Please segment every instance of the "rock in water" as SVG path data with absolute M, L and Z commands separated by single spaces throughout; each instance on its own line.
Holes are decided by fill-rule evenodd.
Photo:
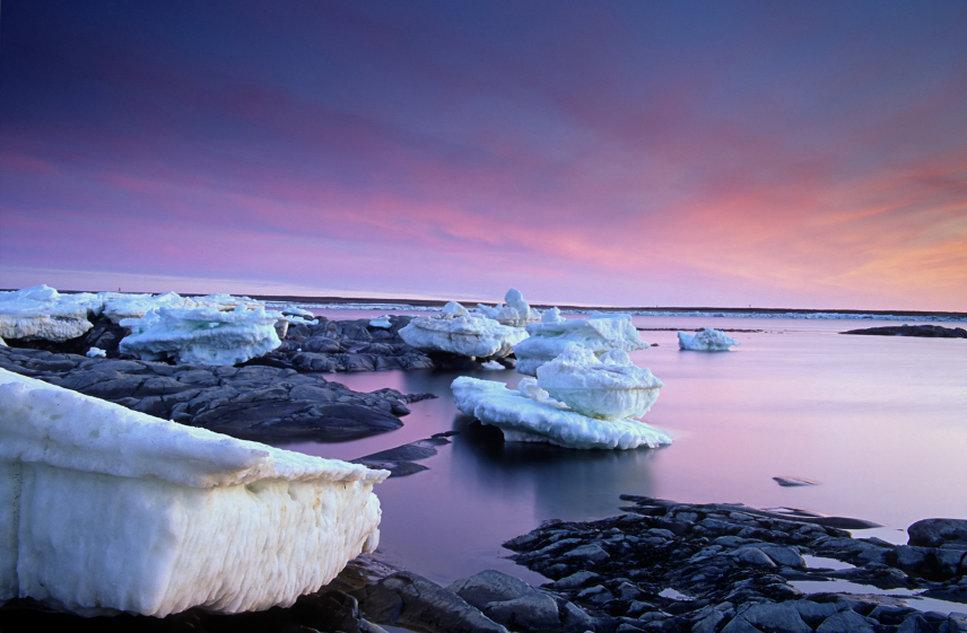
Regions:
M 666 433 L 647 424 L 630 418 L 605 420 L 589 417 L 568 409 L 562 404 L 548 398 L 547 393 L 538 387 L 533 379 L 523 379 L 517 390 L 510 390 L 501 382 L 488 381 L 467 377 L 458 377 L 451 386 L 456 405 L 461 412 L 474 417 L 482 423 L 497 426 L 507 441 L 544 442 L 568 448 L 587 449 L 634 449 L 642 446 L 657 447 L 671 444 L 671 439 Z
M 869 335 L 926 337 L 953 338 L 967 338 L 967 329 L 960 327 L 950 328 L 933 324 L 913 325 L 904 324 L 899 326 L 884 326 L 850 330 L 840 334 Z
M 739 344 L 734 340 L 723 332 L 712 328 L 705 328 L 694 335 L 684 332 L 677 332 L 680 349 L 686 351 L 704 351 L 708 352 L 721 351 L 729 351 L 730 347 Z
M 160 617 L 198 606 L 212 611 L 230 613 L 292 605 L 299 595 L 319 590 L 358 554 L 376 549 L 381 507 L 371 488 L 389 473 L 339 461 L 308 456 L 173 423 L 0 369 L 0 505 L 0 601 L 27 596 L 51 606 L 83 614 L 123 611 Z

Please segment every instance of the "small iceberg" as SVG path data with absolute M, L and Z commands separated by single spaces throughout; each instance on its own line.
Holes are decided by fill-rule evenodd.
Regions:
M 503 324 L 492 318 L 470 312 L 457 302 L 448 302 L 437 316 L 414 318 L 404 327 L 399 330 L 399 335 L 410 346 L 426 351 L 446 352 L 462 356 L 478 358 L 501 358 L 511 354 L 514 345 L 527 337 L 527 331 L 523 328 Z
M 537 384 L 555 399 L 568 405 L 571 409 L 588 416 L 604 419 L 637 418 L 645 415 L 657 399 L 663 383 L 646 368 L 640 368 L 633 364 L 626 352 L 615 350 L 604 354 L 600 359 L 588 349 L 579 345 L 573 345 L 555 359 L 537 368 Z
M 91 358 L 106 358 L 107 354 L 106 350 L 96 347 L 90 347 L 85 354 L 86 357 Z
M 120 341 L 120 352 L 131 354 L 145 360 L 172 360 L 179 363 L 214 365 L 230 365 L 246 361 L 264 354 L 280 346 L 281 342 L 275 324 L 283 319 L 280 313 L 267 311 L 260 305 L 253 307 L 238 305 L 232 310 L 221 310 L 214 307 L 177 308 L 165 307 L 151 309 L 140 319 L 122 319 L 120 325 L 131 329 L 132 333 Z
M 0 292 L 0 338 L 12 340 L 44 340 L 54 342 L 62 342 L 82 336 L 94 326 L 89 319 L 89 313 L 98 313 L 101 308 L 101 302 L 97 295 L 89 293 L 62 294 L 45 284 L 9 292 Z
M 527 326 L 528 337 L 514 346 L 518 372 L 535 377 L 537 368 L 559 356 L 571 345 L 579 345 L 598 355 L 614 350 L 629 352 L 647 348 L 648 344 L 641 339 L 629 315 L 600 315 L 582 319 L 564 319 L 560 317 L 560 312 L 555 308 L 544 312 L 541 323 L 532 324 Z
M 604 420 L 582 414 L 555 400 L 531 378 L 522 379 L 517 389 L 509 389 L 502 383 L 463 376 L 454 380 L 451 387 L 457 407 L 463 414 L 472 416 L 484 424 L 499 427 L 506 441 L 523 442 L 542 442 L 573 449 L 633 449 L 641 447 L 654 448 L 671 444 L 671 437 L 663 431 L 632 418 L 625 418 Z
M 494 307 L 482 304 L 478 304 L 474 309 L 475 313 L 495 320 L 504 325 L 516 327 L 523 327 L 530 323 L 538 320 L 541 316 L 539 311 L 532 309 L 524 299 L 522 294 L 519 290 L 512 288 L 505 293 L 505 303 Z
M 390 475 L 387 471 L 296 453 L 171 422 L 0 369 L 0 553 L 0 602 L 26 596 L 51 607 L 85 615 L 124 612 L 160 617 L 195 607 L 226 614 L 292 605 L 300 595 L 314 592 L 332 580 L 354 556 L 375 550 L 379 538 L 380 506 L 372 487 Z
M 688 351 L 703 351 L 707 352 L 720 351 L 730 351 L 730 347 L 739 344 L 734 340 L 723 332 L 712 328 L 706 328 L 694 334 L 679 331 L 677 333 L 680 349 Z
M 389 316 L 380 316 L 380 317 L 372 319 L 368 323 L 370 327 L 381 329 L 390 329 L 392 326 Z

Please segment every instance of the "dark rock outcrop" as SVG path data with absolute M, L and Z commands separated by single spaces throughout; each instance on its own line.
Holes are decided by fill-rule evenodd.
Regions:
M 390 388 L 363 394 L 316 375 L 303 375 L 291 370 L 263 366 L 225 367 L 174 365 L 147 361 L 94 358 L 38 350 L 0 347 L 0 367 L 159 417 L 247 439 L 274 441 L 293 439 L 312 439 L 320 441 L 342 441 L 388 431 L 403 426 L 398 417 L 410 413 L 405 404 L 429 395 L 406 396 Z
M 458 433 L 454 431 L 448 431 L 435 434 L 430 437 L 407 444 L 368 455 L 352 460 L 354 463 L 358 463 L 374 469 L 382 469 L 390 471 L 390 477 L 402 477 L 426 470 L 427 467 L 417 462 L 437 454 L 437 447 L 449 444 L 449 437 Z
M 958 338 L 967 338 L 967 329 L 960 327 L 949 328 L 943 326 L 926 324 L 922 325 L 903 325 L 897 326 L 884 326 L 850 330 L 840 334 L 869 335 L 925 337 Z

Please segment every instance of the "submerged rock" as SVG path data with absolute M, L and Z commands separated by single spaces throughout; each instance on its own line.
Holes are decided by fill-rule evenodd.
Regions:
M 731 347 L 738 344 L 735 340 L 730 337 L 723 332 L 712 328 L 705 328 L 694 335 L 686 332 L 677 332 L 680 349 L 690 351 L 704 351 L 708 352 L 719 351 L 729 351 Z
M 334 578 L 353 556 L 376 549 L 381 509 L 372 488 L 389 474 L 357 465 L 294 453 L 173 423 L 0 369 L 0 505 L 7 509 L 0 520 L 0 601 L 28 596 L 56 608 L 87 614 L 121 611 L 161 617 L 200 605 L 211 611 L 230 613 L 292 605 L 301 594 L 315 591 Z

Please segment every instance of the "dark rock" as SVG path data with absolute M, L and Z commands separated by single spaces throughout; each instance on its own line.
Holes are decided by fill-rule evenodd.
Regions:
M 491 619 L 506 626 L 510 629 L 516 631 L 536 631 L 558 629 L 561 623 L 561 619 L 557 604 L 553 598 L 546 594 L 536 592 L 513 599 L 500 602 L 493 602 L 484 607 L 483 611 Z
M 910 545 L 917 545 L 935 547 L 951 543 L 963 545 L 964 549 L 967 549 L 967 520 L 961 519 L 937 518 L 919 520 L 907 528 Z
M 227 367 L 176 365 L 136 360 L 94 358 L 36 350 L 0 347 L 0 367 L 159 417 L 243 438 L 270 441 L 305 439 L 339 441 L 363 437 L 399 428 L 402 424 L 395 412 L 408 397 L 393 390 L 365 393 L 355 392 L 338 383 L 327 381 L 320 376 L 300 375 L 294 371 L 265 366 Z
M 486 570 L 473 576 L 456 581 L 447 588 L 459 595 L 474 606 L 481 609 L 491 603 L 509 601 L 523 597 L 539 594 L 546 595 L 517 578 L 495 570 Z
M 884 326 L 850 330 L 840 334 L 869 335 L 926 337 L 955 338 L 967 338 L 967 330 L 959 327 L 952 328 L 936 325 L 925 324 L 912 326 L 904 324 L 899 326 Z
M 433 436 L 428 438 L 352 460 L 353 462 L 365 465 L 371 468 L 389 470 L 392 477 L 402 477 L 426 470 L 426 466 L 415 463 L 418 461 L 436 455 L 438 446 L 451 443 L 445 436 Z
M 816 630 L 817 633 L 874 633 L 874 628 L 866 618 L 859 614 L 851 610 L 844 610 L 828 617 Z
M 819 485 L 816 482 L 811 480 L 800 478 L 775 476 L 771 478 L 780 486 L 785 487 L 798 487 Z

